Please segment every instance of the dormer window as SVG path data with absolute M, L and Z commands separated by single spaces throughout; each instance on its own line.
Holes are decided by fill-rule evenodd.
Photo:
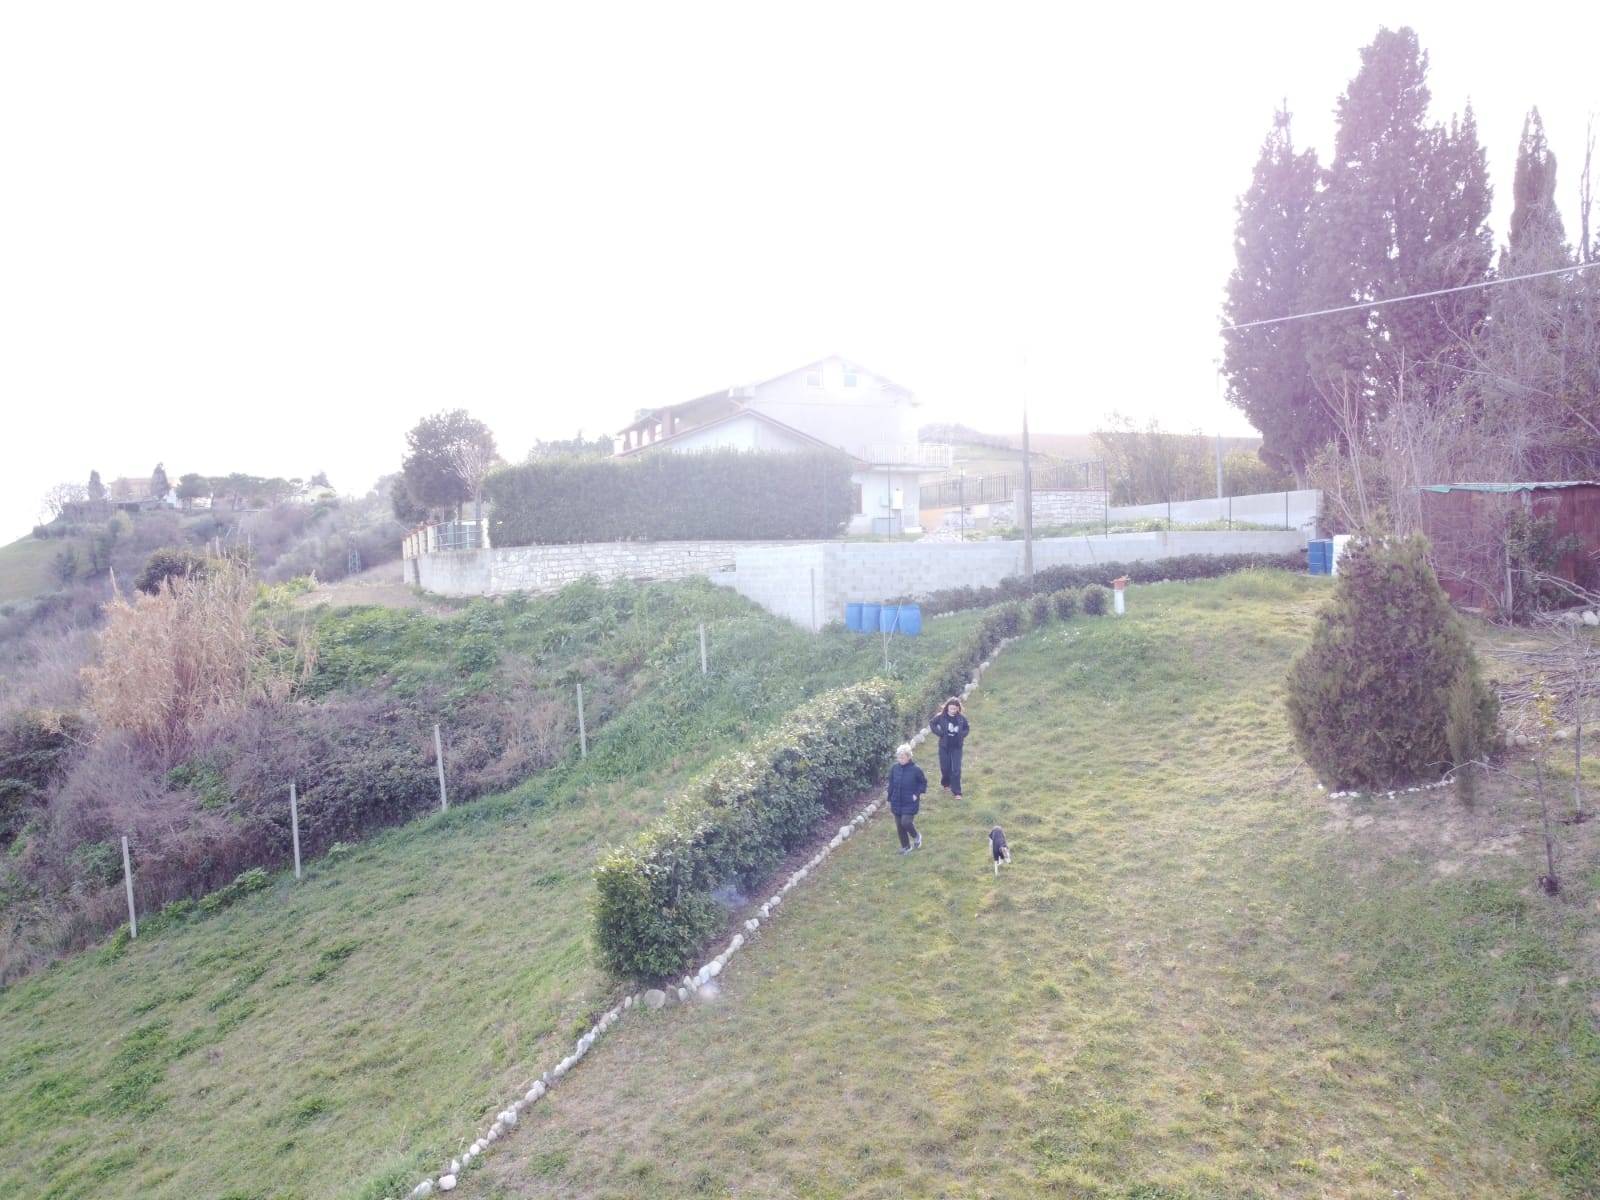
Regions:
M 857 386 L 857 375 L 855 369 L 846 365 L 843 369 L 843 386 L 846 388 L 853 388 Z
M 807 370 L 805 378 L 806 386 L 811 387 L 820 388 L 823 383 L 822 373 L 820 369 Z

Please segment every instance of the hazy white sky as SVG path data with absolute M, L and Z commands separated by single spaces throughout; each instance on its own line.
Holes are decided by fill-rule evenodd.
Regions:
M 197 470 L 295 475 L 326 469 L 341 490 L 359 491 L 399 460 L 403 432 L 423 413 L 462 405 L 488 422 L 511 457 L 538 438 L 613 430 L 641 407 L 681 400 L 839 351 L 914 388 L 930 416 L 999 429 L 1015 425 L 1026 389 L 1038 430 L 1085 431 L 1112 408 L 1178 426 L 1246 433 L 1244 420 L 1216 399 L 1217 310 L 1231 258 L 1232 213 L 1276 104 L 1287 97 L 1302 141 L 1330 147 L 1333 104 L 1379 24 L 1413 24 L 1431 55 L 1435 114 L 1475 102 L 1496 188 L 1495 232 L 1505 228 L 1516 142 L 1527 107 L 1542 108 L 1571 212 L 1587 114 L 1600 110 L 1600 5 L 1528 5 L 1479 17 L 1458 3 L 1214 6 L 1163 15 L 1152 5 L 1091 16 L 1068 4 L 602 4 L 208 3 L 18 3 L 0 9 L 0 370 L 0 537 L 26 532 L 45 486 L 61 479 Z

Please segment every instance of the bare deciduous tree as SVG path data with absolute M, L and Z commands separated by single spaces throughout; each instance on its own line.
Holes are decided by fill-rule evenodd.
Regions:
M 55 484 L 46 491 L 42 499 L 43 509 L 52 519 L 61 517 L 71 505 L 84 502 L 88 499 L 88 490 L 85 484 L 66 482 Z
M 445 447 L 444 456 L 451 470 L 460 481 L 463 487 L 473 497 L 475 520 L 482 520 L 482 500 L 484 481 L 498 460 L 492 445 L 480 439 L 464 439 L 456 441 Z

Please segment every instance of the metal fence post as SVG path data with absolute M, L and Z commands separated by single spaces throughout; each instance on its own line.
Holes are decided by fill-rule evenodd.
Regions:
M 701 672 L 704 677 L 708 672 L 706 634 L 704 622 L 699 624 L 699 637 L 700 659 Z
M 441 807 L 441 811 L 448 811 L 445 769 L 443 758 L 441 733 L 439 723 L 434 723 L 434 737 L 436 753 L 436 759 Z
M 580 756 L 586 760 L 587 754 L 587 745 L 582 686 L 580 682 L 576 686 L 578 725 L 580 740 Z
M 125 881 L 131 938 L 136 939 L 138 935 L 137 920 L 135 907 L 128 837 L 122 834 L 121 841 L 122 855 L 124 867 Z
M 302 876 L 300 845 L 298 829 L 298 817 L 296 784 L 292 781 L 289 788 L 289 794 L 291 813 L 291 826 L 295 879 L 300 880 Z

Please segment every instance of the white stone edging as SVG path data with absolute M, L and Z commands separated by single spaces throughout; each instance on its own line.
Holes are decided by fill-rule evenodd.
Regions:
M 1450 786 L 1451 778 L 1445 778 L 1432 783 L 1390 790 L 1364 793 L 1357 789 L 1331 792 L 1327 793 L 1329 799 L 1341 799 L 1348 798 L 1363 799 L 1383 797 L 1391 799 L 1398 795 L 1423 792 L 1441 789 Z M 1316 786 L 1318 791 L 1325 791 L 1325 786 L 1319 782 Z
M 786 894 L 804 880 L 884 806 L 884 801 L 876 799 L 863 806 L 805 864 L 796 869 L 752 917 L 743 923 L 744 932 L 735 934 L 726 947 L 691 975 L 685 975 L 676 988 L 647 990 L 630 994 L 606 1013 L 577 1042 L 572 1052 L 534 1081 L 497 1114 L 491 1126 L 460 1155 L 443 1164 L 438 1175 L 425 1178 L 407 1195 L 416 1199 L 455 1190 L 465 1169 L 518 1126 L 522 1114 L 540 1100 L 576 1067 L 596 1041 L 618 1023 L 625 1012 L 641 1006 L 657 1011 L 675 999 L 680 1005 L 694 998 L 709 1002 L 721 993 L 715 982 L 733 956 L 747 944 L 746 934 L 752 934 L 774 915 Z M 1005 637 L 978 667 L 960 694 L 963 700 L 973 691 L 999 651 L 1018 639 Z M 932 735 L 925 725 L 908 739 L 916 747 Z

